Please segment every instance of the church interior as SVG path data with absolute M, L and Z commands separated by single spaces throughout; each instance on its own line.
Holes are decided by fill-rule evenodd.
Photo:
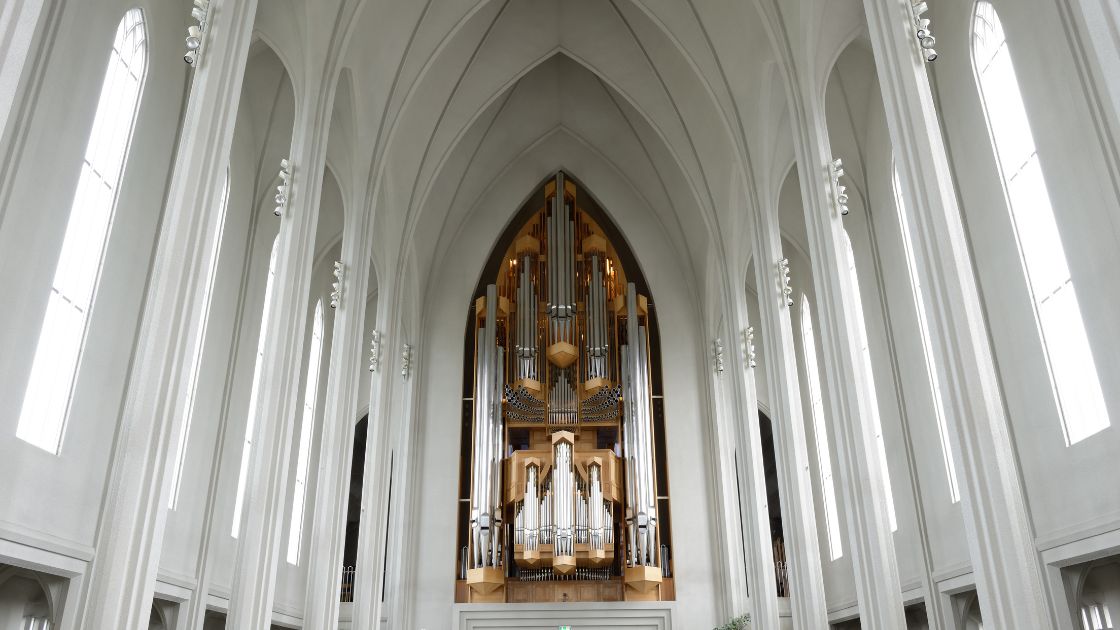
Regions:
M 0 3 L 0 549 L 0 630 L 857 630 L 1113 630 L 1120 621 L 1120 171 L 1120 4 L 1112 0 L 8 0 Z

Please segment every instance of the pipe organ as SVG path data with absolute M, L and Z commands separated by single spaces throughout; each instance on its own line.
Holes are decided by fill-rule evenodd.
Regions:
M 667 505 L 667 497 L 658 495 L 653 379 L 650 345 L 650 302 L 626 276 L 619 255 L 604 229 L 577 201 L 578 188 L 561 173 L 544 186 L 544 203 L 517 232 L 499 265 L 497 276 L 476 300 L 470 328 L 474 351 L 469 424 L 464 424 L 464 441 L 469 432 L 469 465 L 462 474 L 470 482 L 462 517 L 458 602 L 484 602 L 661 600 L 674 598 L 668 544 L 660 529 L 659 501 Z

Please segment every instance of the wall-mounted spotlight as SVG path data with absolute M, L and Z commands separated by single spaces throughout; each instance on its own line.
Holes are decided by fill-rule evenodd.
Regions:
M 756 353 L 754 343 L 754 330 L 753 326 L 748 326 L 743 332 L 744 354 L 749 368 L 756 368 Z
M 926 62 L 931 62 L 937 59 L 938 54 L 934 47 L 936 44 L 936 39 L 933 35 L 930 29 L 930 20 L 921 16 L 928 11 L 927 2 L 921 1 L 916 4 L 911 5 L 912 18 L 915 29 L 915 36 L 919 44 L 920 50 Z
M 412 346 L 406 343 L 402 345 L 401 360 L 401 375 L 403 379 L 407 380 L 409 377 L 411 369 L 412 355 Z
M 833 198 L 838 210 L 842 216 L 846 216 L 849 212 L 848 202 L 849 198 L 846 192 L 846 186 L 840 184 L 839 178 L 844 176 L 845 172 L 840 158 L 836 158 L 830 164 L 830 179 L 832 188 Z
M 787 306 L 791 306 L 795 303 L 792 297 L 792 289 L 790 285 L 790 270 L 788 258 L 782 258 L 777 263 L 782 290 L 783 295 Z
M 200 58 L 203 41 L 203 35 L 206 30 L 210 0 L 194 0 L 194 6 L 191 12 L 191 17 L 197 23 L 188 27 L 188 34 L 185 41 L 187 50 L 184 56 L 184 60 L 188 65 L 196 66 Z
M 342 298 L 343 286 L 344 264 L 340 261 L 335 261 L 334 266 L 333 273 L 335 280 L 332 284 L 332 291 L 330 295 L 330 305 L 332 309 L 338 309 Z
M 371 335 L 369 365 L 369 372 L 376 372 L 380 369 L 381 343 L 381 335 L 378 330 L 374 330 Z
M 291 182 L 291 166 L 289 160 L 285 158 L 281 160 L 281 167 L 279 173 L 281 184 L 277 186 L 277 193 L 275 197 L 275 202 L 274 215 L 281 216 L 288 205 Z
M 712 345 L 713 353 L 714 368 L 716 373 L 721 374 L 724 370 L 724 355 L 723 357 L 724 350 L 721 339 L 717 337 L 713 341 Z

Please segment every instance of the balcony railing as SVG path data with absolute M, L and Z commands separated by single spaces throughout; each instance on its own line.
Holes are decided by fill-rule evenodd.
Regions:
M 340 602 L 345 603 L 352 603 L 354 594 L 355 566 L 344 566 L 341 583 L 340 594 Z

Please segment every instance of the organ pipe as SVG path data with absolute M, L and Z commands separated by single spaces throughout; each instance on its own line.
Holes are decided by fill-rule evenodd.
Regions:
M 475 310 L 475 357 L 470 440 L 472 449 L 468 532 L 462 565 L 472 595 L 466 601 L 496 601 L 508 580 L 619 579 L 628 598 L 647 600 L 668 573 L 666 543 L 660 537 L 654 457 L 652 370 L 648 335 L 649 302 L 628 279 L 604 230 L 580 208 L 576 187 L 559 173 L 546 187 L 543 207 L 517 234 L 502 262 L 496 283 L 488 285 Z

